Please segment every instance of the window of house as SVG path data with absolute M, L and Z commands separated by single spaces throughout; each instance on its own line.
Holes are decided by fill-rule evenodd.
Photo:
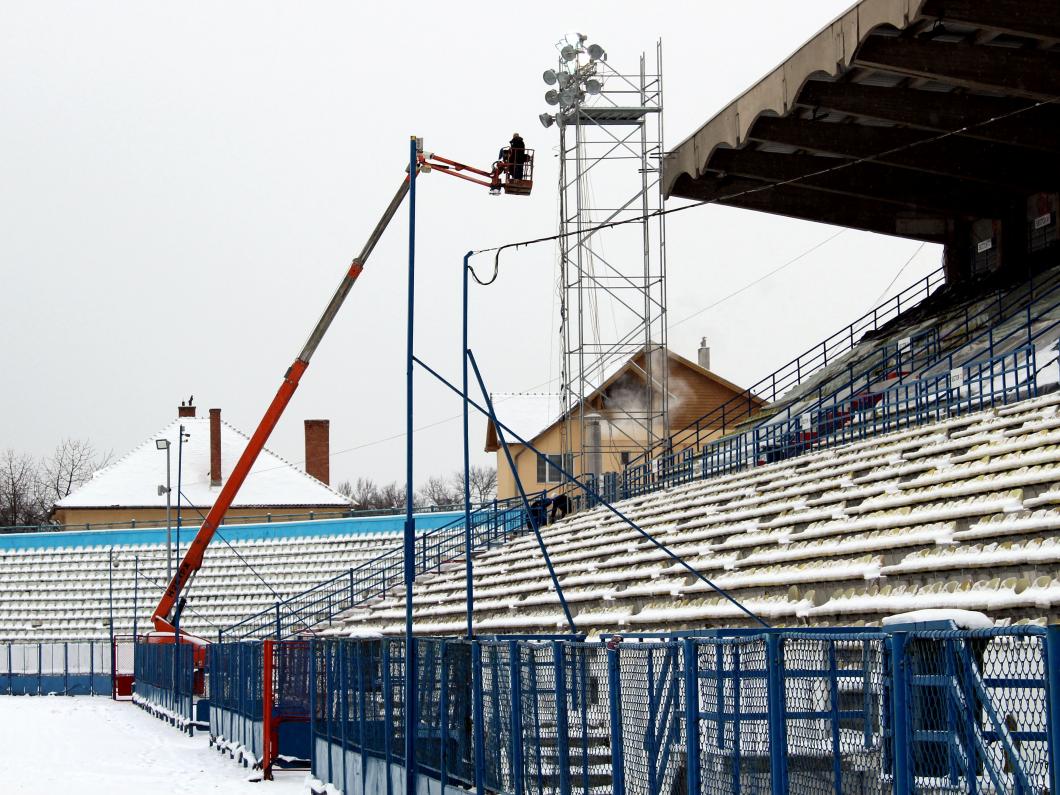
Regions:
M 568 472 L 572 471 L 572 458 L 570 454 L 563 456 L 559 454 L 547 454 L 537 457 L 537 482 L 542 483 L 560 483 L 563 479 L 560 468 L 566 469 Z

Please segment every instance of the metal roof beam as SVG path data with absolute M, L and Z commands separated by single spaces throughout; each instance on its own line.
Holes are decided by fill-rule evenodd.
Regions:
M 852 158 L 877 157 L 878 162 L 909 169 L 1028 191 L 1055 190 L 1060 183 L 1060 164 L 1053 158 L 1038 156 L 1024 149 L 966 139 L 956 136 L 915 146 L 910 145 L 933 138 L 932 133 L 917 130 L 813 121 L 792 117 L 781 118 L 764 116 L 755 121 L 747 138 L 761 142 L 772 142 L 816 153 L 838 155 Z M 879 154 L 904 147 L 911 147 L 883 155 Z
M 980 0 L 927 0 L 921 12 L 922 16 L 969 25 L 988 30 L 1033 38 L 1060 39 L 1060 17 L 1057 13 L 1056 0 L 991 0 L 987 2 Z
M 854 65 L 865 68 L 877 69 L 907 76 L 932 79 L 971 89 L 998 91 L 1048 101 L 1060 97 L 1060 55 L 1045 51 L 930 41 L 921 39 L 882 37 L 877 35 L 868 37 L 855 54 Z
M 960 135 L 965 137 L 991 141 L 1054 152 L 1060 150 L 1060 138 L 1052 131 L 1060 127 L 1060 108 L 1054 105 L 1034 106 L 1033 101 L 1019 98 L 976 95 L 958 92 L 948 94 L 905 88 L 891 88 L 845 82 L 829 82 L 814 80 L 807 83 L 796 99 L 796 105 L 813 109 L 827 109 L 855 116 L 905 125 L 935 132 L 948 132 L 1013 113 L 1017 115 L 974 128 Z
M 673 195 L 701 201 L 714 200 L 723 205 L 776 214 L 798 219 L 841 226 L 859 230 L 935 243 L 944 243 L 946 220 L 941 216 L 928 213 L 904 212 L 898 207 L 850 196 L 843 196 L 792 186 L 782 186 L 736 195 L 762 186 L 761 182 L 741 178 L 706 176 L 694 179 L 684 175 L 675 183 Z
M 966 214 L 982 217 L 997 217 L 1015 202 L 1022 203 L 1021 196 L 1007 196 L 995 187 L 898 168 L 873 162 L 852 164 L 835 171 L 817 173 L 849 161 L 812 155 L 780 154 L 750 150 L 723 150 L 716 151 L 707 168 L 735 176 L 772 182 L 803 178 L 797 184 L 804 188 L 888 203 L 916 211 L 928 210 L 937 211 L 945 215 Z

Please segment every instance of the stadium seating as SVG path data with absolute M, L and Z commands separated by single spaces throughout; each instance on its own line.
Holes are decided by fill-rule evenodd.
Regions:
M 958 416 L 795 458 L 626 500 L 615 506 L 704 575 L 773 625 L 876 624 L 887 615 L 920 608 L 958 608 L 981 611 L 1001 621 L 1060 621 L 1060 397 L 1055 393 L 996 409 Z M 591 633 L 670 631 L 749 624 L 749 620 L 732 604 L 603 507 L 579 513 L 542 530 L 545 542 L 579 631 Z M 567 627 L 535 538 L 530 534 L 475 556 L 475 622 L 479 633 L 553 632 Z M 465 630 L 464 567 L 456 565 L 420 577 L 413 593 L 418 632 L 426 635 L 455 634 Z M 396 591 L 364 608 L 349 612 L 330 632 L 373 631 L 391 634 L 403 631 L 404 595 Z
M 182 617 L 182 629 L 214 638 L 218 629 L 261 609 L 378 555 L 400 541 L 397 534 L 388 532 L 231 542 L 231 547 L 218 539 L 207 551 L 203 567 L 189 589 L 188 605 Z M 0 550 L 0 641 L 31 642 L 108 638 L 110 628 L 110 551 L 108 547 Z M 150 615 L 165 585 L 166 566 L 164 545 L 116 546 L 113 551 L 113 605 L 115 634 L 132 633 L 135 604 L 138 631 L 150 631 Z M 140 576 L 138 589 L 134 581 L 138 562 Z

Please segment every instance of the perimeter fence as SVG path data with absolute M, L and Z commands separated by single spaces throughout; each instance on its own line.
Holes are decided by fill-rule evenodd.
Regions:
M 111 674 L 112 663 L 110 643 L 106 641 L 72 641 L 68 642 L 19 643 L 15 642 L 0 643 L 0 692 L 10 695 L 93 695 L 110 694 L 112 685 Z
M 566 638 L 416 639 L 415 773 L 448 786 L 508 795 L 708 793 L 712 795 L 857 793 L 867 795 L 956 792 L 1031 795 L 1060 792 L 1056 753 L 1060 732 L 1060 628 L 1030 626 L 966 631 L 890 631 L 832 628 L 825 630 L 720 630 L 680 636 L 628 637 L 605 643 Z M 313 775 L 347 793 L 393 793 L 405 764 L 405 643 L 399 638 L 218 643 L 210 649 L 212 710 L 238 710 L 256 727 L 271 719 L 308 720 Z M 260 662 L 267 647 L 276 667 L 267 677 Z M 263 676 L 271 682 L 272 698 L 260 698 Z M 285 754 L 283 735 L 272 754 Z

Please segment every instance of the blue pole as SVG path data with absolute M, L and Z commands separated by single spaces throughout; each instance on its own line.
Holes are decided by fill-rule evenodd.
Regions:
M 893 764 L 894 795 L 908 795 L 912 790 L 912 778 L 910 770 L 910 743 L 911 735 L 908 716 L 908 671 L 905 651 L 907 636 L 905 632 L 896 632 L 890 636 L 891 652 L 892 713 Z
M 1060 792 L 1060 759 L 1058 759 L 1057 746 L 1060 741 L 1060 626 L 1051 626 L 1046 628 L 1046 664 L 1047 726 L 1047 744 L 1049 756 L 1050 792 Z
M 472 545 L 469 450 L 469 410 L 468 401 L 469 395 L 468 350 L 468 318 L 469 260 L 472 255 L 470 251 L 464 256 L 462 278 L 463 311 L 462 316 L 462 346 L 461 350 L 463 403 L 463 437 L 464 497 L 466 580 L 466 633 L 469 640 L 473 639 L 473 582 Z M 475 690 L 476 698 L 481 695 Z
M 415 225 L 417 158 L 417 139 L 413 135 L 410 140 L 409 187 L 409 222 L 407 312 L 406 401 L 406 513 L 404 531 L 404 563 L 406 612 L 405 621 L 405 764 L 407 793 L 416 793 L 415 763 L 416 759 L 416 660 L 413 637 L 413 587 L 415 576 L 415 528 L 413 514 L 413 369 L 414 339 L 415 251 Z

